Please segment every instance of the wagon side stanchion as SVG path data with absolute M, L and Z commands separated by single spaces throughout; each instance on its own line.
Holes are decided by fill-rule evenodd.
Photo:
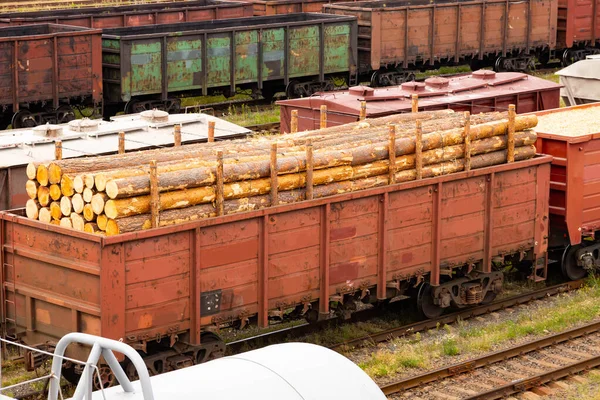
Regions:
M 121 131 L 120 133 L 119 131 L 119 154 L 125 154 L 125 132 Z
M 297 133 L 298 129 L 298 110 L 292 110 L 291 113 L 291 122 L 290 133 Z
M 208 124 L 208 142 L 210 143 L 214 142 L 215 125 L 215 121 L 209 121 Z
M 396 126 L 392 124 L 389 128 L 389 144 L 388 148 L 389 154 L 389 184 L 396 184 L 396 179 L 395 175 L 396 171 L 396 157 L 395 150 L 396 144 L 395 146 L 396 140 Z
M 412 113 L 417 113 L 418 111 L 418 96 L 417 94 L 413 94 L 412 97 Z
M 366 119 L 366 109 L 367 105 L 366 101 L 361 101 L 361 105 L 359 119 L 361 121 Z
M 223 164 L 223 151 L 219 150 L 217 153 L 217 159 L 216 182 L 216 188 L 215 195 L 216 207 L 217 215 L 220 216 L 224 215 L 224 187 Z
M 415 146 L 415 159 L 416 179 L 418 180 L 422 179 L 422 169 L 423 165 L 422 154 L 422 124 L 420 120 L 417 120 L 416 123 Z
M 327 106 L 325 105 L 321 105 L 320 108 L 320 129 L 325 129 L 327 126 Z
M 271 206 L 275 206 L 278 205 L 278 175 L 277 154 L 277 150 L 278 146 L 276 142 L 271 145 L 270 164 L 270 177 L 271 181 L 270 186 L 271 184 L 270 192 L 271 202 Z
M 176 124 L 174 127 L 174 146 L 177 147 L 181 146 L 181 124 Z
M 471 167 L 471 148 L 470 125 L 470 112 L 468 111 L 464 113 L 465 117 L 464 136 L 464 171 L 470 171 Z
M 514 162 L 515 143 L 514 139 L 515 129 L 515 118 L 516 120 L 515 105 L 510 103 L 508 110 L 508 118 L 507 141 L 507 162 L 510 163 Z
M 314 168 L 313 155 L 313 147 L 312 140 L 308 139 L 306 143 L 306 200 L 313 200 L 313 172 Z
M 55 160 L 62 160 L 62 141 L 60 140 L 56 140 L 55 143 Z
M 159 215 L 160 209 L 160 203 L 158 183 L 157 166 L 157 162 L 154 160 L 150 160 L 150 190 L 151 212 L 151 225 L 153 229 L 159 227 L 160 219 Z

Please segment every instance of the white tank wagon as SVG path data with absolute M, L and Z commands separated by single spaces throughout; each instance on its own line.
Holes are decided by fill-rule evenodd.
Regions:
M 240 398 L 246 400 L 310 400 L 333 399 L 356 400 L 386 400 L 385 395 L 368 375 L 352 362 L 336 352 L 317 345 L 302 343 L 291 343 L 275 345 L 150 377 L 142 359 L 133 348 L 121 342 L 80 333 L 72 333 L 63 337 L 58 343 L 53 358 L 48 400 L 56 400 L 61 398 L 58 385 L 64 352 L 70 343 L 81 343 L 92 348 L 80 381 L 71 400 L 183 400 L 194 399 L 227 400 Z M 121 385 L 93 392 L 92 379 L 98 379 L 94 372 L 101 355 L 113 371 Z M 139 380 L 130 382 L 112 351 L 124 354 L 137 370 Z M 0 400 L 9 398 L 0 395 Z

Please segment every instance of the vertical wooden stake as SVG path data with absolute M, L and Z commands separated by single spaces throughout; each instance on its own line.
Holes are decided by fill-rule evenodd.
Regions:
M 413 113 L 417 113 L 418 111 L 418 96 L 417 94 L 413 94 L 412 97 L 412 111 Z
M 415 147 L 415 159 L 416 179 L 418 180 L 422 179 L 422 169 L 423 165 L 422 154 L 422 124 L 420 120 L 417 120 L 416 123 Z
M 125 133 L 124 131 L 120 131 L 118 135 L 118 154 L 124 154 L 125 152 Z
M 181 124 L 176 124 L 174 127 L 174 146 L 177 147 L 181 146 Z
M 361 106 L 359 120 L 361 120 L 361 121 L 366 119 L 366 109 L 367 105 L 366 101 L 361 101 Z
M 216 191 L 216 203 L 217 215 L 220 216 L 224 215 L 224 190 L 223 161 L 223 151 L 219 150 L 217 153 L 217 158 Z
M 157 170 L 157 162 L 154 160 L 150 160 L 150 192 L 151 214 L 151 227 L 155 228 L 159 227 L 160 219 L 159 220 L 160 205 Z
M 60 140 L 56 140 L 55 143 L 55 160 L 62 160 L 62 141 Z
M 208 126 L 208 142 L 214 142 L 215 125 L 215 121 L 209 121 Z
M 291 113 L 291 133 L 297 133 L 298 129 L 298 110 L 292 110 Z
M 321 105 L 320 108 L 320 129 L 323 129 L 327 127 L 327 106 L 325 105 Z
M 507 146 L 507 162 L 510 163 L 514 162 L 514 155 L 515 145 L 514 141 L 515 127 L 515 117 L 516 119 L 515 105 L 510 103 L 508 111 L 508 123 Z
M 271 180 L 271 188 L 270 192 L 271 200 L 271 206 L 275 206 L 278 205 L 278 177 L 277 154 L 277 143 L 272 143 L 271 148 L 270 166 Z
M 312 200 L 314 196 L 313 191 L 313 185 L 314 187 L 313 178 L 314 163 L 313 156 L 313 146 L 312 142 L 309 138 L 306 143 L 306 194 L 305 196 L 306 200 Z
M 471 122 L 470 121 L 470 112 L 468 111 L 464 113 L 465 118 L 464 137 L 464 162 L 465 160 L 464 169 L 466 171 L 470 171 L 471 167 L 471 147 L 470 126 Z
M 396 173 L 396 157 L 395 150 L 396 144 L 395 146 L 396 140 L 396 126 L 392 124 L 389 128 L 389 149 L 388 147 L 389 155 L 389 184 L 396 184 L 396 179 L 395 177 Z

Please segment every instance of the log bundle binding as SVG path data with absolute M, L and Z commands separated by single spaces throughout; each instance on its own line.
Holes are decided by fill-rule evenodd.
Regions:
M 530 129 L 537 125 L 537 117 L 533 115 L 516 116 L 512 105 L 506 113 L 497 112 L 473 115 L 448 110 L 403 114 L 361 121 L 337 127 L 277 136 L 266 136 L 96 157 L 53 161 L 28 165 L 26 191 L 30 198 L 26 206 L 27 218 L 96 234 L 113 235 L 301 201 L 386 185 L 422 179 L 532 158 L 535 154 L 536 133 Z

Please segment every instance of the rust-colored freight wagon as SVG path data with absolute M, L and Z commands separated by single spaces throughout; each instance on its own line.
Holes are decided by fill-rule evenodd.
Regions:
M 412 1 L 394 0 L 385 2 L 369 1 L 349 3 L 325 4 L 322 9 L 327 13 L 356 16 L 358 20 L 359 71 L 376 71 L 372 77 L 372 86 L 384 86 L 409 80 L 411 70 L 449 64 L 457 64 L 471 61 L 474 70 L 488 64 L 494 65 L 498 71 L 524 70 L 533 65 L 535 53 L 544 49 L 553 49 L 556 41 L 557 1 L 534 0 L 518 1 L 508 0 L 438 1 L 418 0 Z
M 600 267 L 600 244 L 596 241 L 600 223 L 600 102 L 586 105 L 563 108 L 536 113 L 539 118 L 539 125 L 535 129 L 537 133 L 537 152 L 553 155 L 551 171 L 550 196 L 551 246 L 558 248 L 567 247 L 562 256 L 562 270 L 570 279 L 579 279 L 586 275 L 586 270 Z
M 57 122 L 68 122 L 76 117 L 70 105 L 71 100 L 80 105 L 95 107 L 102 101 L 102 59 L 101 30 L 54 24 L 40 24 L 0 28 L 0 106 L 3 110 L 0 114 L 0 127 L 5 128 L 12 123 L 13 128 L 34 126 L 45 122 L 45 118 L 49 115 Z
M 596 54 L 600 53 L 600 0 L 558 0 L 558 19 L 556 49 L 562 52 L 556 56 L 561 59 L 563 66 L 566 66 L 574 62 L 584 59 L 589 54 Z
M 254 15 L 259 16 L 265 16 L 296 13 L 318 13 L 322 12 L 323 5 L 342 1 L 347 2 L 347 0 L 249 0 L 248 2 L 252 4 L 254 9 Z
M 202 361 L 213 351 L 222 351 L 223 345 L 213 333 L 223 323 L 245 324 L 256 316 L 261 328 L 290 308 L 306 311 L 311 320 L 329 317 L 331 304 L 344 304 L 353 298 L 374 301 L 389 299 L 418 287 L 421 307 L 426 313 L 437 312 L 450 304 L 466 305 L 491 299 L 502 286 L 503 275 L 492 268 L 493 263 L 506 258 L 525 259 L 535 267 L 531 279 L 545 279 L 550 159 L 547 155 L 532 159 L 265 209 L 109 237 L 101 237 L 27 219 L 18 211 L 0 212 L 3 274 L 3 321 L 9 333 L 17 333 L 29 345 L 56 340 L 68 332 L 79 331 L 122 340 L 147 353 L 146 361 L 153 372 L 162 372 L 188 362 Z M 444 296 L 446 306 L 432 304 L 434 296 Z M 468 269 L 468 274 L 456 279 L 455 273 Z
M 165 3 L 156 3 L 103 7 L 91 7 L 72 9 L 63 9 L 48 11 L 5 13 L 0 16 L 0 26 L 35 24 L 40 23 L 52 23 L 79 26 L 93 28 L 109 28 L 187 22 L 205 21 L 219 19 L 248 17 L 253 15 L 253 6 L 247 3 L 234 1 L 206 0 L 193 0 Z
M 346 91 L 324 93 L 306 98 L 277 101 L 280 108 L 280 132 L 291 132 L 291 110 L 298 110 L 298 131 L 318 129 L 320 125 L 320 109 L 324 104 L 327 108 L 327 126 L 333 126 L 358 121 L 361 113 L 361 102 L 366 102 L 366 118 L 374 118 L 411 111 L 412 107 L 412 95 L 418 95 L 418 110 L 423 111 L 450 109 L 457 111 L 469 111 L 475 113 L 507 110 L 509 104 L 515 104 L 517 113 L 526 113 L 559 107 L 561 86 L 543 79 L 521 73 L 496 73 L 492 71 L 480 70 L 468 75 L 449 78 L 435 77 L 429 78 L 423 82 L 406 82 L 400 86 L 376 89 L 361 86 L 353 87 Z

